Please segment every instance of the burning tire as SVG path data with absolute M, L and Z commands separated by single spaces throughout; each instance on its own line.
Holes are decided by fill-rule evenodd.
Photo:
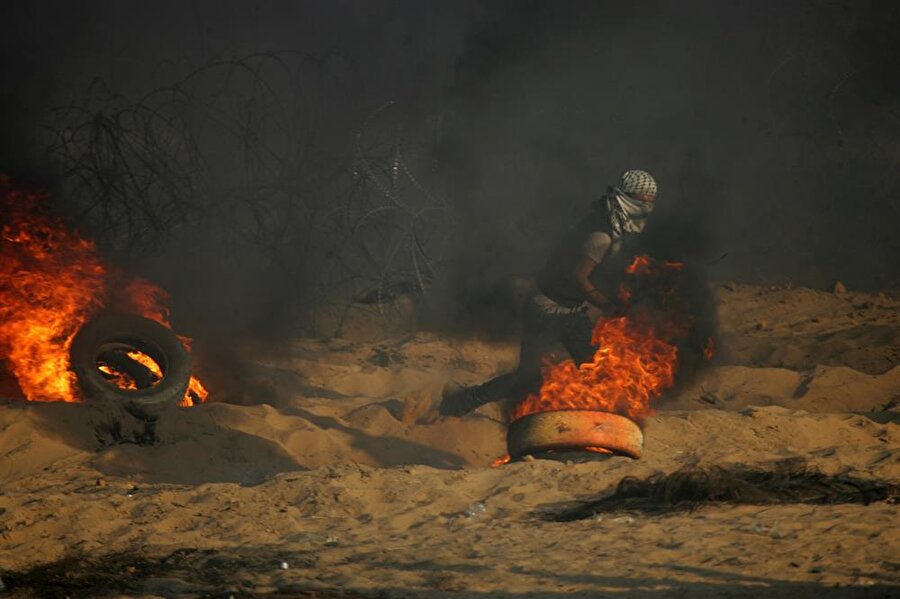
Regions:
M 75 373 L 84 398 L 89 401 L 119 403 L 129 412 L 140 419 L 153 421 L 168 408 L 178 405 L 184 396 L 191 378 L 191 364 L 188 352 L 173 332 L 159 323 L 136 315 L 120 314 L 105 314 L 85 324 L 74 337 L 70 350 L 71 369 Z M 141 357 L 150 358 L 149 367 L 139 361 Z
M 605 450 L 615 454 L 639 458 L 642 452 L 643 437 L 640 427 L 633 421 L 620 415 L 594 410 L 559 410 L 530 414 L 514 421 L 510 424 L 507 435 L 508 453 L 514 460 L 526 455 L 550 451 L 593 449 Z

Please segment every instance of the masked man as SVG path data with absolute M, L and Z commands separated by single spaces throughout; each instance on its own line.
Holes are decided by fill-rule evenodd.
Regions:
M 593 324 L 587 313 L 589 304 L 602 311 L 608 310 L 610 299 L 604 290 L 598 289 L 592 281 L 592 276 L 601 264 L 608 263 L 619 251 L 624 237 L 642 233 L 657 194 L 657 184 L 650 174 L 641 170 L 627 170 L 616 185 L 608 188 L 604 197 L 592 203 L 589 214 L 557 243 L 549 259 L 536 277 L 536 291 L 526 302 L 519 362 L 516 370 L 474 387 L 451 386 L 445 389 L 438 412 L 444 416 L 462 416 L 487 403 L 507 398 L 518 400 L 539 389 L 541 382 L 541 361 L 555 343 L 561 343 L 577 365 L 592 360 L 595 349 L 591 342 Z

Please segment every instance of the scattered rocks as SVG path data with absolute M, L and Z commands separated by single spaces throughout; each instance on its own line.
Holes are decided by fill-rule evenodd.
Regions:
M 487 508 L 486 504 L 483 502 L 477 502 L 467 507 L 464 511 L 464 515 L 468 518 L 473 518 L 477 517 L 486 512 Z

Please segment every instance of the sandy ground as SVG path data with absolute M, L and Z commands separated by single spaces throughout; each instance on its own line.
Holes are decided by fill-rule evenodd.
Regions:
M 134 596 L 303 596 L 306 591 L 343 589 L 350 596 L 405 597 L 639 597 L 748 596 L 797 597 L 900 596 L 900 535 L 897 505 L 722 505 L 665 515 L 618 513 L 565 524 L 540 517 L 547 506 L 598 496 L 626 476 L 643 477 L 684 467 L 734 464 L 765 465 L 784 458 L 801 458 L 825 472 L 900 482 L 900 301 L 887 296 L 728 284 L 715 287 L 723 342 L 715 366 L 673 396 L 664 399 L 645 427 L 645 453 L 641 461 L 618 457 L 582 463 L 538 459 L 491 468 L 490 461 L 505 452 L 505 425 L 493 405 L 469 417 L 425 423 L 423 418 L 446 378 L 475 383 L 514 365 L 516 345 L 412 333 L 380 342 L 299 340 L 268 351 L 247 346 L 254 363 L 229 368 L 229 376 L 245 390 L 198 408 L 180 410 L 159 424 L 160 443 L 150 448 L 126 442 L 130 431 L 113 432 L 106 415 L 87 405 L 39 404 L 10 399 L 0 403 L 0 579 L 74 555 L 103 556 L 113 554 L 187 560 L 193 572 L 224 572 L 228 575 L 152 575 L 128 565 L 121 570 Z

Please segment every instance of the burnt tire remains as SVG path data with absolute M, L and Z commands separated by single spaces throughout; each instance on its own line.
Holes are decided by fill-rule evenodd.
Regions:
M 85 324 L 74 337 L 70 350 L 71 369 L 76 374 L 79 386 L 86 401 L 118 403 L 134 416 L 147 421 L 155 421 L 161 413 L 179 404 L 189 385 L 191 374 L 190 356 L 183 345 L 171 330 L 152 320 L 132 314 L 104 314 Z M 148 387 L 146 376 L 134 376 L 145 367 L 127 358 L 125 352 L 135 350 L 141 352 L 157 363 L 163 376 Z M 99 363 L 109 363 L 113 355 L 120 356 L 114 367 L 135 379 L 138 389 L 123 388 L 110 381 L 98 367 Z

